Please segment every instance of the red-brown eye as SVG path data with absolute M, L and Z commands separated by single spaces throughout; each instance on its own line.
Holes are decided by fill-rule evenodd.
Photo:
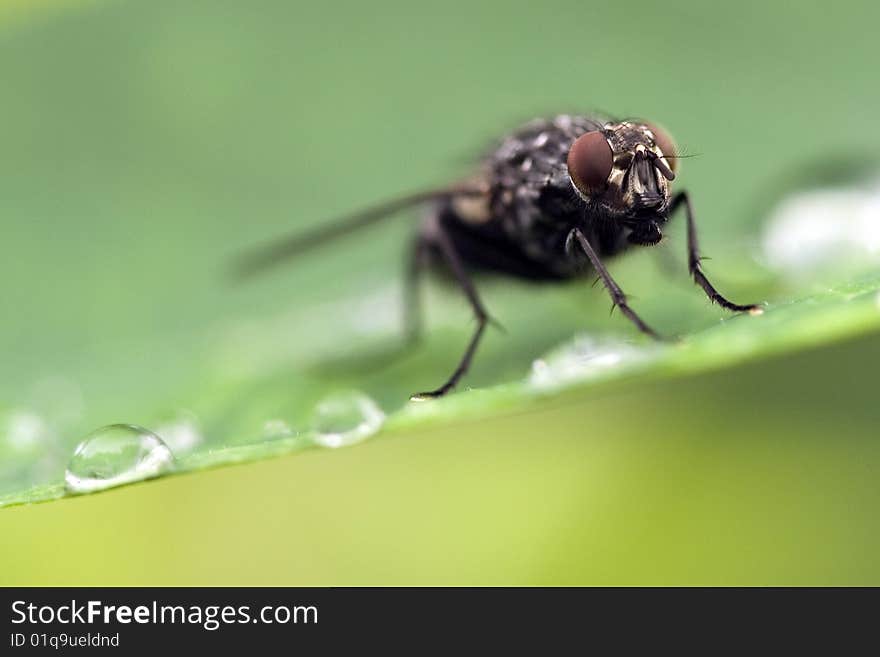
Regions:
M 677 153 L 677 146 L 669 134 L 662 128 L 655 124 L 647 123 L 644 125 L 653 133 L 655 142 L 662 152 L 671 170 L 676 173 L 678 166 L 678 161 L 676 157 Z
M 598 131 L 591 131 L 580 136 L 573 144 L 568 154 L 567 163 L 570 176 L 575 186 L 582 194 L 587 195 L 603 190 L 606 186 L 612 170 L 613 158 L 611 147 L 602 133 Z

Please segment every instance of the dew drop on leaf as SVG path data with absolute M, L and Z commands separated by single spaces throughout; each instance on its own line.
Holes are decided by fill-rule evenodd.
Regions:
M 289 423 L 281 419 L 274 418 L 264 422 L 263 426 L 262 437 L 267 440 L 271 440 L 283 438 L 288 438 L 294 436 L 297 432 L 293 429 Z
M 15 410 L 0 415 L 0 438 L 3 442 L 6 450 L 13 452 L 31 454 L 43 448 L 50 431 L 45 421 L 38 415 L 29 411 Z
M 55 474 L 56 478 L 57 434 L 43 417 L 29 410 L 14 409 L 0 409 L 0 493 L 13 489 L 25 481 L 43 481 Z
M 801 279 L 818 275 L 821 280 L 826 280 L 831 271 L 838 270 L 852 274 L 873 270 L 880 261 L 880 223 L 877 219 L 880 208 L 880 179 L 866 183 L 835 188 L 805 190 L 782 199 L 769 218 L 765 227 L 762 247 L 767 265 L 792 278 Z
M 379 431 L 385 420 L 385 414 L 373 399 L 360 392 L 346 392 L 332 395 L 319 402 L 312 416 L 313 439 L 315 443 L 325 447 L 335 448 L 347 446 L 362 442 Z
M 599 377 L 610 371 L 629 367 L 647 360 L 658 352 L 660 348 L 652 345 L 645 347 L 617 341 L 598 339 L 588 336 L 579 336 L 533 362 L 528 382 L 535 388 L 555 388 L 569 383 L 594 379 Z
M 141 427 L 125 424 L 116 424 L 101 428 L 91 434 L 77 446 L 65 472 L 65 488 L 71 493 L 88 493 L 156 477 L 174 469 L 174 457 L 170 449 L 157 435 Z
M 204 439 L 200 421 L 196 415 L 191 412 L 183 410 L 172 414 L 162 419 L 156 427 L 155 432 L 177 457 L 190 453 L 200 446 Z

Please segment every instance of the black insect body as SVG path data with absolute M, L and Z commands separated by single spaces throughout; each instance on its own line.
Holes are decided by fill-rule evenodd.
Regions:
M 454 388 L 468 369 L 490 318 L 473 284 L 471 271 L 488 270 L 526 279 L 552 281 L 598 273 L 615 306 L 643 332 L 655 338 L 660 337 L 628 306 L 627 299 L 602 262 L 634 245 L 653 245 L 661 240 L 663 226 L 673 212 L 683 206 L 687 223 L 689 271 L 711 300 L 732 311 L 759 311 L 758 305 L 738 305 L 727 300 L 712 285 L 702 272 L 692 207 L 687 192 L 670 193 L 677 162 L 674 144 L 666 132 L 653 124 L 636 121 L 609 121 L 598 117 L 563 115 L 531 122 L 504 139 L 486 159 L 477 174 L 459 186 L 410 195 L 339 220 L 311 234 L 301 235 L 246 256 L 240 263 L 239 273 L 249 274 L 416 204 L 430 204 L 431 209 L 421 226 L 410 253 L 407 281 L 407 330 L 418 332 L 418 276 L 431 262 L 439 260 L 448 268 L 467 298 L 477 320 L 477 327 L 457 367 L 441 387 L 412 397 L 420 399 L 442 396 Z

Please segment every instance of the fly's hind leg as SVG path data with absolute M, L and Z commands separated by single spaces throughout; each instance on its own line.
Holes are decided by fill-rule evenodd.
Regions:
M 470 276 L 464 266 L 452 240 L 437 220 L 429 222 L 422 241 L 422 248 L 432 248 L 436 250 L 450 270 L 455 280 L 467 299 L 477 322 L 477 326 L 457 366 L 444 384 L 433 390 L 412 395 L 412 400 L 424 400 L 443 396 L 453 389 L 467 372 L 490 318 L 474 286 Z
M 427 238 L 420 232 L 411 242 L 407 255 L 403 283 L 403 327 L 405 344 L 409 346 L 417 344 L 421 339 L 423 331 L 423 313 L 420 283 L 424 273 L 428 266 L 430 253 L 430 244 Z

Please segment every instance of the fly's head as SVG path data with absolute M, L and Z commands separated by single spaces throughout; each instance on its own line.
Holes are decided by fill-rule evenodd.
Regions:
M 654 243 L 660 239 L 659 224 L 669 203 L 671 182 L 675 177 L 676 164 L 674 143 L 665 131 L 650 123 L 625 121 L 606 123 L 601 129 L 585 133 L 575 140 L 568 154 L 567 165 L 573 188 L 589 204 L 602 209 L 603 213 L 632 229 L 630 240 L 639 243 Z

